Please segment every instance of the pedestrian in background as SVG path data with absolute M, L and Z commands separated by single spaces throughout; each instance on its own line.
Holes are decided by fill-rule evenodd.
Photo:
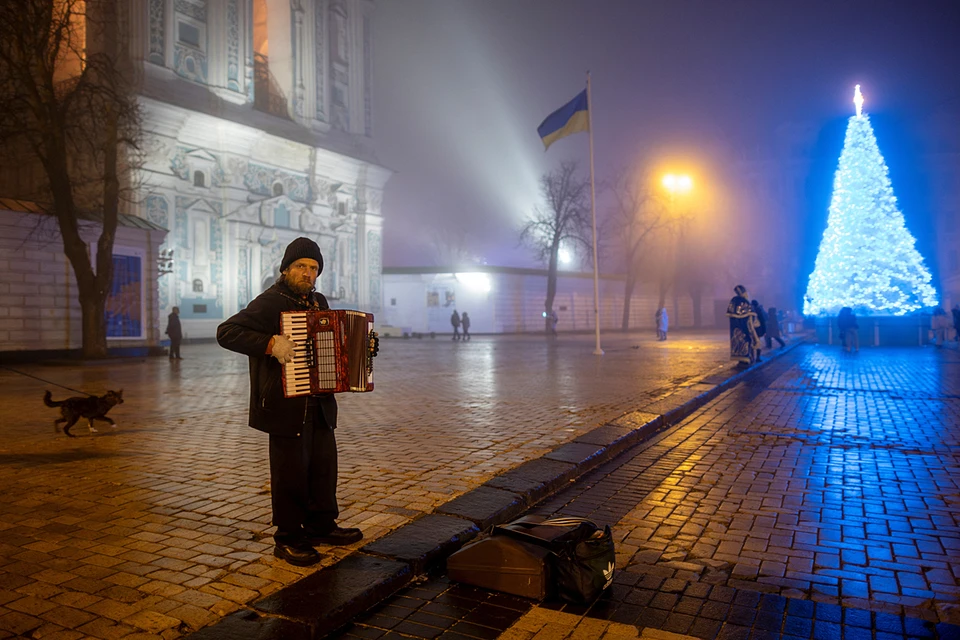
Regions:
M 781 326 L 777 308 L 775 307 L 769 307 L 767 315 L 767 330 L 765 338 L 767 348 L 771 349 L 773 340 L 777 341 L 781 348 L 785 347 L 785 343 L 781 336 Z
M 747 291 L 743 285 L 737 285 L 734 290 L 735 295 L 730 301 L 726 314 L 729 318 L 730 338 L 730 357 L 738 362 L 738 367 L 746 367 L 754 363 L 760 344 L 760 340 L 756 333 L 757 320 L 756 315 L 747 296 Z
M 758 339 L 766 337 L 767 325 L 767 314 L 763 308 L 756 299 L 751 301 L 751 305 L 756 315 L 756 334 Z M 758 341 L 756 355 L 756 362 L 761 362 L 761 350 L 759 340 Z M 768 337 L 767 340 L 767 346 L 770 347 L 770 342 Z
M 657 311 L 655 316 L 656 320 L 657 334 L 657 338 L 659 341 L 663 341 L 667 340 L 667 333 L 669 325 L 669 320 L 667 310 L 661 306 Z
M 467 312 L 465 311 L 461 316 L 461 322 L 463 334 L 462 339 L 466 341 L 466 340 L 470 340 L 470 336 L 469 331 L 471 322 Z
M 453 328 L 453 335 L 452 340 L 456 341 L 460 339 L 460 334 L 459 330 L 461 325 L 461 319 L 456 309 L 454 309 L 450 318 L 450 322 Z
M 960 343 L 960 304 L 957 304 L 952 308 L 953 324 L 955 331 L 956 342 Z
M 855 315 L 850 307 L 843 307 L 840 311 L 837 317 L 837 321 L 841 336 L 843 347 L 846 352 L 859 352 L 859 337 L 858 332 L 859 326 Z
M 182 359 L 180 353 L 180 347 L 182 339 L 182 329 L 179 317 L 179 307 L 174 306 L 171 312 L 168 316 L 168 321 L 165 333 L 169 336 L 171 344 L 170 345 L 169 359 Z
M 942 307 L 938 306 L 934 311 L 931 320 L 931 325 L 934 335 L 935 343 L 937 347 L 942 347 L 946 339 L 946 334 L 951 324 L 945 311 Z

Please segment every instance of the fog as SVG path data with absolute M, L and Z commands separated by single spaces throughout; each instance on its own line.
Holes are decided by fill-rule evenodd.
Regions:
M 928 261 L 932 240 L 924 183 L 929 144 L 917 127 L 937 114 L 960 112 L 960 83 L 956 82 L 955 62 L 960 56 L 960 3 L 949 1 L 903 2 L 890 0 L 773 2 L 766 0 L 681 1 L 463 0 L 391 0 L 377 2 L 375 50 L 375 138 L 380 162 L 396 172 L 388 184 L 384 202 L 384 266 L 428 266 L 456 257 L 497 266 L 538 266 L 530 251 L 517 245 L 518 229 L 539 200 L 538 179 L 565 160 L 577 160 L 585 173 L 589 164 L 586 133 L 562 139 L 545 152 L 535 130 L 544 117 L 584 88 L 586 70 L 591 72 L 597 181 L 606 182 L 621 168 L 651 175 L 676 167 L 695 176 L 696 199 L 690 201 L 699 235 L 713 237 L 721 256 L 749 247 L 754 259 L 744 269 L 768 262 L 787 282 L 807 279 L 821 234 L 846 120 L 853 112 L 853 86 L 860 83 L 907 222 Z M 783 181 L 799 181 L 789 201 L 751 196 L 750 183 Z M 602 218 L 609 203 L 602 197 L 597 212 Z M 607 257 L 604 268 L 616 270 L 616 258 Z

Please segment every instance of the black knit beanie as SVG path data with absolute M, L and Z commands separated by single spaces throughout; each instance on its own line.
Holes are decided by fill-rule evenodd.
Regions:
M 323 271 L 323 258 L 319 247 L 315 241 L 305 237 L 299 237 L 290 243 L 287 247 L 280 265 L 280 273 L 284 272 L 292 263 L 302 258 L 308 258 L 317 261 L 319 265 L 319 272 Z

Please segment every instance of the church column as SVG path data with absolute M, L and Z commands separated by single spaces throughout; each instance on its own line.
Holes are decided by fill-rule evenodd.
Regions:
M 206 23 L 207 34 L 206 51 L 206 56 L 208 68 L 207 84 L 212 87 L 226 87 L 226 81 L 226 4 L 226 0 L 207 0 Z
M 293 41 L 292 53 L 293 59 L 293 74 L 292 109 L 293 114 L 298 120 L 302 120 L 307 114 L 304 103 L 305 95 L 304 72 L 304 61 L 308 53 L 304 33 L 305 13 L 302 0 L 291 0 L 292 23 L 291 27 L 293 31 L 292 37 Z
M 327 28 L 327 0 L 313 0 L 311 17 L 313 27 L 308 39 L 310 45 L 309 49 L 312 53 L 312 62 L 305 66 L 307 79 L 306 86 L 309 108 L 307 112 L 313 119 L 314 128 L 325 129 L 328 121 L 327 92 L 329 38 Z
M 349 133 L 363 133 L 363 34 L 364 14 L 363 9 L 366 0 L 353 0 L 349 3 L 348 26 L 349 31 L 348 44 L 350 51 L 349 55 L 351 63 L 348 72 L 348 105 L 350 126 Z
M 148 55 L 148 37 L 149 23 L 147 0 L 131 0 L 128 6 L 129 8 L 127 16 L 128 28 L 128 55 L 139 65 Z
M 165 26 L 163 35 L 164 39 L 164 66 L 169 69 L 175 69 L 174 56 L 174 45 L 176 41 L 176 26 L 175 13 L 172 0 L 150 0 L 164 5 L 164 13 L 163 18 Z
M 362 116 L 358 121 L 358 132 L 368 137 L 372 137 L 373 133 L 373 49 L 374 45 L 373 38 L 373 4 L 365 0 L 363 0 L 360 29 L 361 33 L 361 51 L 362 59 L 361 72 L 362 80 L 359 85 L 362 98 L 358 103 L 358 110 Z

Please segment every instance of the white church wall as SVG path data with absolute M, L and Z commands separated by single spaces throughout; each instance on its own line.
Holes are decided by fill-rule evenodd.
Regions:
M 162 314 L 179 305 L 185 333 L 191 338 L 212 338 L 218 324 L 241 308 L 277 279 L 279 263 L 286 245 L 298 236 L 308 236 L 319 243 L 326 260 L 318 288 L 327 295 L 333 308 L 359 308 L 378 313 L 382 296 L 380 280 L 382 220 L 379 214 L 383 185 L 390 173 L 360 160 L 270 135 L 260 130 L 146 98 L 142 100 L 153 152 L 144 172 L 143 216 L 172 230 L 164 249 L 174 250 L 175 274 L 160 289 Z
M 482 273 L 489 278 L 490 290 L 486 291 L 470 285 L 470 278 L 449 273 L 432 273 L 433 268 L 418 274 L 415 269 L 387 269 L 383 277 L 385 314 L 376 323 L 388 326 L 390 331 L 412 333 L 451 333 L 450 316 L 454 307 L 459 312 L 467 311 L 471 318 L 471 333 L 515 333 L 544 331 L 543 315 L 546 292 L 546 275 L 537 271 L 494 269 Z M 591 331 L 595 328 L 593 282 L 589 274 L 560 274 L 553 307 L 558 316 L 558 331 Z M 600 321 L 602 330 L 617 330 L 621 328 L 624 299 L 624 279 L 613 276 L 600 277 Z M 655 329 L 655 315 L 658 299 L 657 283 L 639 283 L 631 299 L 630 329 Z M 688 296 L 679 298 L 674 306 L 673 297 L 668 297 L 667 307 L 672 327 L 689 327 L 693 325 L 692 302 Z M 712 326 L 715 318 L 711 300 L 705 297 L 702 302 L 703 326 Z

